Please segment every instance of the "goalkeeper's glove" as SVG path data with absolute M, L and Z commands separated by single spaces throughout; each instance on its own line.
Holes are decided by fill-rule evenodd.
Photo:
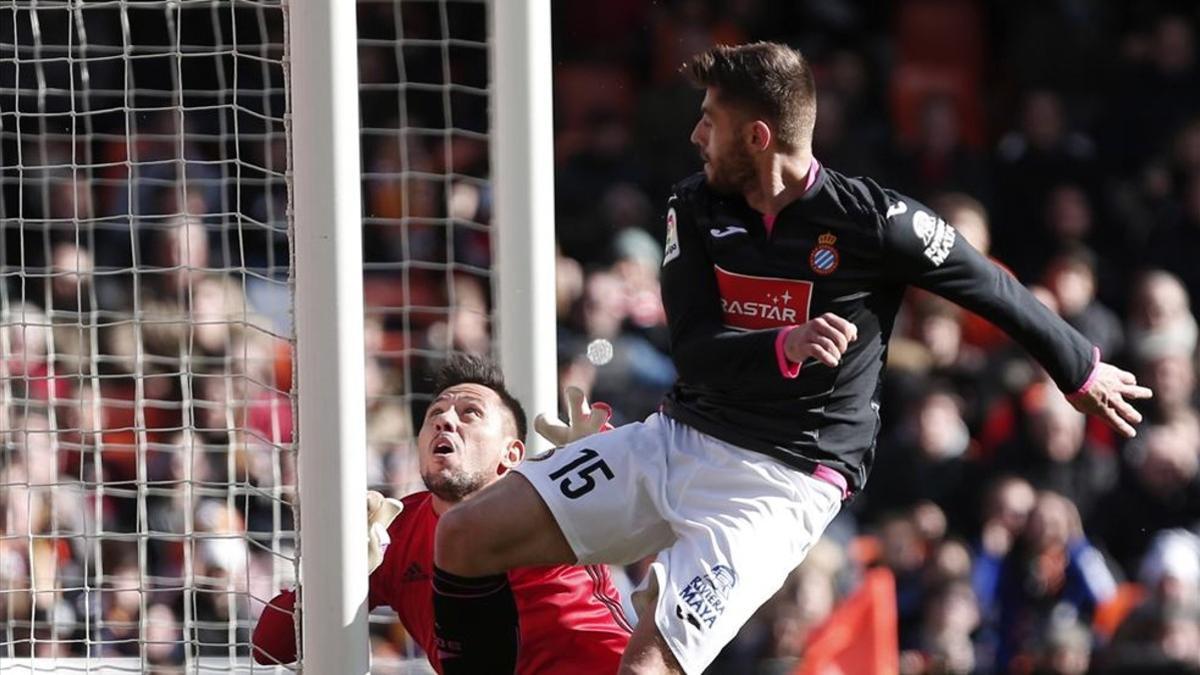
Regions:
M 372 573 L 382 564 L 385 552 L 390 543 L 388 528 L 391 523 L 403 510 L 403 503 L 393 498 L 386 498 L 380 493 L 376 491 L 367 491 L 368 544 L 368 574 Z
M 612 415 L 611 407 L 607 403 L 599 402 L 589 405 L 584 393 L 578 387 L 570 386 L 565 389 L 569 422 L 565 424 L 558 420 L 552 421 L 543 414 L 539 414 L 534 421 L 534 428 L 537 433 L 556 447 L 561 447 L 590 435 L 613 428 L 609 421 Z

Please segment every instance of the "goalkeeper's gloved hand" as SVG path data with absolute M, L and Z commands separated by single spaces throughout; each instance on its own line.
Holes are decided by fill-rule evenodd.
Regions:
M 543 414 L 538 414 L 534 421 L 534 428 L 537 433 L 556 447 L 561 447 L 590 435 L 613 428 L 609 421 L 612 415 L 611 407 L 607 403 L 599 402 L 589 405 L 584 393 L 578 387 L 570 386 L 565 389 L 569 422 L 565 425 L 559 420 L 552 421 Z
M 376 491 L 367 491 L 368 544 L 368 574 L 372 573 L 382 564 L 385 552 L 390 543 L 388 528 L 391 523 L 403 510 L 403 503 L 393 498 L 386 498 L 380 493 Z

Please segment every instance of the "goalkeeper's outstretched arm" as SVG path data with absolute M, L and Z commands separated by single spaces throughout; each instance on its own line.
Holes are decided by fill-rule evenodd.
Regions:
M 252 649 L 255 662 L 261 665 L 277 665 L 293 663 L 296 659 L 297 647 L 294 616 L 295 590 L 286 590 L 274 597 L 264 609 L 257 622 L 252 637 Z
M 297 644 L 295 626 L 295 590 L 286 590 L 280 593 L 267 604 L 259 618 L 252 636 L 252 648 L 254 660 L 261 665 L 289 664 L 296 661 Z M 388 527 L 404 508 L 400 501 L 383 497 L 379 492 L 371 491 L 367 493 L 368 535 L 368 573 L 374 580 L 373 572 L 382 564 L 389 542 Z

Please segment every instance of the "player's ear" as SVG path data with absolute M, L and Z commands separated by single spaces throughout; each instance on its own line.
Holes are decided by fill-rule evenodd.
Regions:
M 505 470 L 511 469 L 517 466 L 523 460 L 526 449 L 524 444 L 521 440 L 513 438 L 506 445 L 500 459 L 501 465 Z
M 750 126 L 750 142 L 752 149 L 760 152 L 766 150 L 770 145 L 772 138 L 772 131 L 769 125 L 762 120 L 754 120 Z

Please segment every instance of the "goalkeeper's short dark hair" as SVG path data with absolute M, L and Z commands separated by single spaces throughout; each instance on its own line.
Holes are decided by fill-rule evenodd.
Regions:
M 514 419 L 518 439 L 525 443 L 527 434 L 527 425 L 526 414 L 521 404 L 507 388 L 502 370 L 492 359 L 483 356 L 466 354 L 455 354 L 450 356 L 436 372 L 434 378 L 434 396 L 455 385 L 470 383 L 481 385 L 495 391 Z

